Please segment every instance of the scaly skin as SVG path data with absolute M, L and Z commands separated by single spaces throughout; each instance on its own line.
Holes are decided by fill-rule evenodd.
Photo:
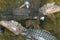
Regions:
M 52 13 L 59 12 L 60 10 L 60 6 L 55 5 L 54 1 L 53 3 L 48 3 L 41 7 L 39 10 L 41 12 L 45 15 L 54 14 Z
M 29 31 L 25 33 L 28 34 L 23 36 L 25 36 L 25 40 L 58 40 L 48 32 L 44 30 L 29 30 Z
M 58 40 L 48 32 L 42 29 L 38 30 L 33 30 L 35 29 L 31 30 L 33 29 L 27 29 L 22 26 L 20 26 L 22 25 L 17 22 L 13 20 L 11 21 L 1 21 L 0 24 L 1 25 L 3 26 L 17 35 L 21 34 L 25 39 L 23 40 Z

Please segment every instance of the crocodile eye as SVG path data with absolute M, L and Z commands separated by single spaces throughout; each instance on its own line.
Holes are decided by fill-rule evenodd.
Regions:
M 45 17 L 43 16 L 39 19 L 43 21 L 44 21 Z

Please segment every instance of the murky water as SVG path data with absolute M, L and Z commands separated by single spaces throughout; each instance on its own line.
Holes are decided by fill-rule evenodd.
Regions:
M 51 32 L 53 36 L 53 35 L 56 36 L 57 39 L 60 40 L 60 12 L 57 12 L 57 13 L 51 15 L 48 15 L 49 18 L 46 19 L 43 23 L 44 28 L 43 29 L 47 30 L 47 31 Z M 17 36 L 8 30 L 9 30 L 5 29 L 5 32 L 3 34 L 0 34 L 0 40 L 23 40 L 23 37 L 19 35 Z M 59 0 L 46 0 L 44 1 L 42 0 L 42 3 L 40 3 L 40 1 L 39 0 L 29 0 L 31 2 L 31 7 L 37 8 L 36 7 L 39 8 L 40 6 L 48 2 L 54 2 L 55 1 L 57 5 L 60 5 L 60 1 Z M 3 5 L 0 7 L 0 10 L 6 10 L 6 5 L 8 4 L 6 3 L 6 5 L 5 5 L 5 3 L 3 4 L 3 2 L 2 2 Z M 9 4 L 10 2 L 8 2 L 9 6 L 7 6 L 8 8 L 10 8 L 10 6 L 12 7 L 12 5 L 11 4 Z M 23 3 L 24 0 L 23 1 L 21 0 L 21 5 Z M 12 4 L 13 4 L 13 1 L 12 1 Z M 25 25 L 22 23 L 22 25 Z M 37 26 L 34 27 L 37 28 Z M 14 4 L 14 5 L 17 6 Z M 5 5 L 5 8 L 4 5 Z M 35 25 L 36 23 L 34 24 Z M 40 5 L 40 4 L 42 4 Z M 14 2 L 15 3 L 15 2 Z M 39 6 L 38 5 L 39 5 Z M 3 6 L 3 7 L 2 7 Z M 2 8 L 1 7 L 2 7 Z

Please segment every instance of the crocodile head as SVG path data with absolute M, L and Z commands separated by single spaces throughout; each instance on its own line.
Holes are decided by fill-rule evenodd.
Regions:
M 60 6 L 55 5 L 54 1 L 53 3 L 48 3 L 43 6 L 38 10 L 42 12 L 43 12 L 44 15 L 47 15 L 52 14 L 56 12 L 59 12 L 60 10 Z
M 22 25 L 17 22 L 12 20 L 10 21 L 0 21 L 0 25 L 1 25 L 9 30 L 15 34 L 18 35 L 27 29 L 25 29 L 25 28 L 21 26 Z

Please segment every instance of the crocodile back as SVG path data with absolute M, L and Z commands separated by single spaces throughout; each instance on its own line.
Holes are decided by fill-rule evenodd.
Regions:
M 29 37 L 30 35 L 32 39 L 37 40 L 57 40 L 56 37 L 52 36 L 51 33 L 48 32 L 44 30 L 31 30 L 29 34 L 28 35 Z

